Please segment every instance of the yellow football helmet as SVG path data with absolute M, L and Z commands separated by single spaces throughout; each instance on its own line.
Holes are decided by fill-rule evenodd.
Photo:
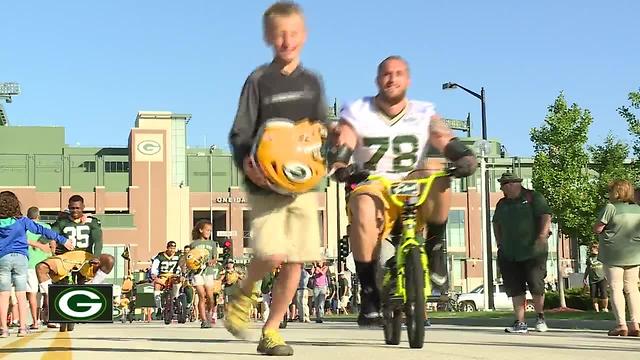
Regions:
M 186 265 L 188 269 L 193 271 L 201 269 L 205 264 L 210 255 L 208 250 L 201 248 L 194 248 L 189 251 L 186 258 Z
M 280 118 L 276 118 L 266 121 L 259 131 L 252 149 L 252 165 L 260 169 L 273 191 L 283 194 L 297 194 L 307 192 L 316 187 L 327 174 L 327 165 L 323 153 L 324 143 L 327 137 L 327 129 L 322 123 L 308 119 L 296 121 Z

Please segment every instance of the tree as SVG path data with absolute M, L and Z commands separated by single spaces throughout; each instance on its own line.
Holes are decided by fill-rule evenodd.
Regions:
M 594 203 L 597 209 L 603 208 L 607 201 L 608 184 L 613 180 L 617 179 L 633 181 L 634 177 L 634 170 L 630 165 L 625 163 L 629 155 L 629 146 L 613 136 L 610 133 L 605 139 L 602 145 L 590 146 L 589 151 L 591 154 L 591 168 L 596 172 Z
M 538 128 L 533 128 L 530 133 L 534 148 L 533 184 L 535 189 L 545 197 L 553 212 L 553 221 L 558 224 L 560 232 L 574 241 L 581 242 L 590 242 L 593 238 L 591 230 L 595 207 L 594 198 L 595 185 L 590 181 L 587 167 L 589 159 L 586 149 L 589 128 L 593 120 L 589 110 L 583 110 L 575 103 L 569 108 L 562 91 L 552 106 L 548 106 L 548 112 L 542 125 Z M 561 241 L 558 241 L 558 287 L 560 295 L 561 307 L 566 307 L 560 264 Z
M 632 165 L 634 172 L 634 178 L 637 179 L 640 174 L 640 117 L 631 109 L 640 110 L 640 89 L 637 91 L 628 93 L 628 99 L 630 103 L 630 107 L 622 106 L 617 109 L 619 114 L 627 121 L 629 133 L 634 137 L 632 148 L 634 157 Z

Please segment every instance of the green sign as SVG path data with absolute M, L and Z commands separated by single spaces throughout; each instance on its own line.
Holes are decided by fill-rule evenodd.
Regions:
M 461 130 L 465 131 L 469 130 L 469 128 L 467 120 L 449 119 L 444 119 L 444 120 L 448 125 L 451 129 L 457 130 Z
M 111 284 L 93 284 L 89 285 L 49 285 L 49 321 L 56 323 L 96 323 L 113 322 L 113 305 L 112 296 L 113 290 Z

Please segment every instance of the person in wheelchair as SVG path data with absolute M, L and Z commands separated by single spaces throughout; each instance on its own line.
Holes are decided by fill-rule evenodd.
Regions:
M 178 280 L 180 280 L 179 256 L 176 253 L 176 241 L 169 241 L 166 246 L 166 250 L 157 254 L 153 259 L 150 272 L 152 281 L 154 285 L 154 297 L 157 311 L 156 312 L 156 318 L 159 319 L 161 317 L 163 305 L 161 295 L 163 290 L 171 285 L 172 292 L 172 298 L 176 298 L 179 294 L 180 288 L 180 284 Z
M 389 236 L 402 210 L 391 201 L 381 182 L 364 182 L 366 175 L 354 176 L 354 169 L 385 176 L 391 180 L 398 180 L 424 177 L 442 168 L 442 162 L 426 157 L 433 150 L 443 153 L 445 158 L 453 163 L 455 177 L 465 177 L 474 173 L 477 166 L 477 161 L 472 151 L 459 140 L 437 114 L 433 104 L 423 101 L 409 100 L 406 95 L 410 80 L 409 64 L 400 56 L 389 56 L 378 65 L 376 81 L 378 92 L 374 97 L 364 97 L 345 106 L 341 111 L 340 120 L 332 132 L 327 158 L 334 177 L 337 181 L 358 184 L 349 192 L 348 205 L 348 214 L 351 224 L 349 238 L 356 266 L 356 270 L 361 286 L 360 290 L 362 302 L 357 324 L 364 326 L 380 324 L 381 314 L 380 294 L 376 282 L 376 255 L 381 241 Z M 428 198 L 418 211 L 418 228 L 427 226 L 430 241 L 426 241 L 427 252 L 430 258 L 438 257 L 437 252 L 443 249 L 445 225 L 450 205 L 450 178 L 443 177 L 435 180 Z M 437 286 L 442 286 L 446 281 L 446 273 L 433 268 L 432 282 Z
M 43 295 L 43 319 L 48 319 L 48 285 L 54 283 L 93 284 L 101 284 L 114 267 L 115 259 L 111 254 L 102 254 L 103 241 L 101 224 L 99 219 L 84 213 L 84 199 L 78 195 L 74 195 L 69 198 L 68 207 L 65 211 L 60 213 L 58 218 L 51 227 L 52 230 L 68 238 L 72 243 L 72 249 L 58 246 L 54 240 L 49 243 L 54 255 L 36 265 L 36 275 L 38 279 L 40 291 Z

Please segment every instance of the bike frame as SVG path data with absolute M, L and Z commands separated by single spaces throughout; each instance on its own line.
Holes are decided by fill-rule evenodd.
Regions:
M 416 247 L 420 250 L 420 256 L 425 278 L 424 281 L 424 292 L 426 297 L 431 291 L 431 285 L 428 267 L 428 259 L 424 247 L 418 240 L 416 236 L 416 232 L 417 222 L 416 215 L 418 207 L 425 202 L 431 190 L 433 183 L 437 178 L 450 176 L 449 171 L 443 170 L 434 173 L 426 177 L 417 179 L 393 181 L 381 175 L 371 175 L 366 179 L 369 181 L 378 181 L 384 186 L 392 203 L 401 208 L 402 234 L 402 240 L 395 253 L 397 276 L 396 286 L 394 297 L 401 297 L 404 303 L 407 301 L 406 289 L 405 258 L 411 248 Z

